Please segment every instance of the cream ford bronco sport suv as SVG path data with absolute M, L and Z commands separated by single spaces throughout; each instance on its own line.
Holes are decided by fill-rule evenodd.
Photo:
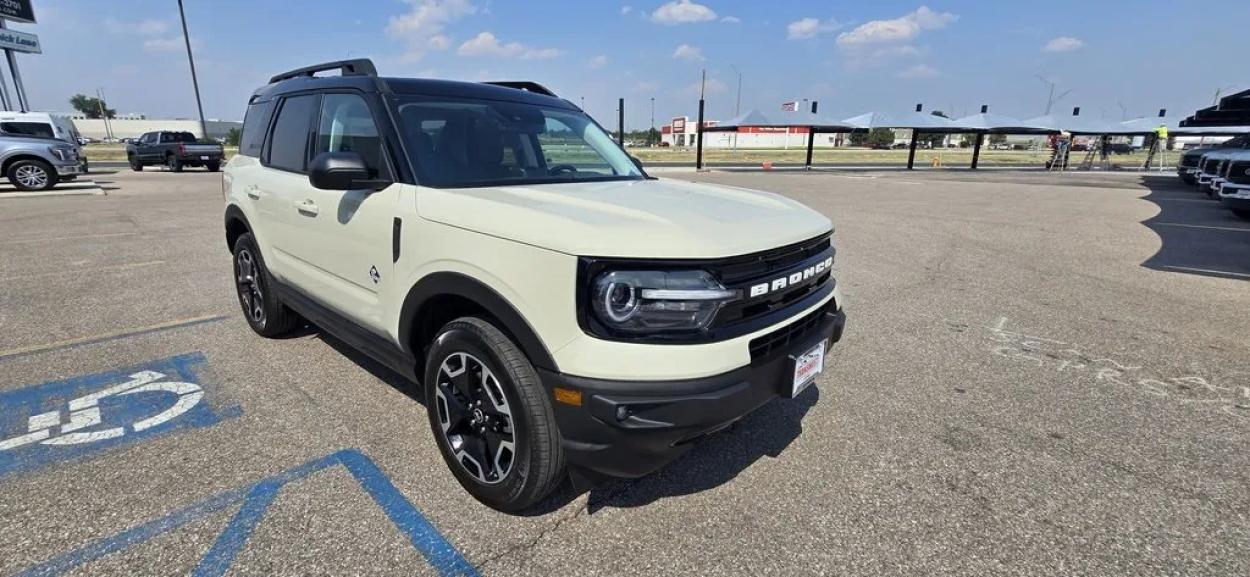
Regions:
M 583 111 L 533 82 L 473 83 L 379 77 L 368 59 L 316 65 L 276 76 L 249 99 L 239 152 L 224 170 L 225 226 L 241 306 L 253 331 L 269 338 L 290 331 L 305 319 L 417 383 L 442 457 L 463 487 L 488 506 L 511 512 L 535 504 L 569 476 L 582 488 L 605 476 L 636 477 L 655 471 L 702 439 L 776 397 L 793 397 L 810 385 L 824 366 L 825 352 L 840 338 L 845 319 L 832 269 L 831 223 L 825 216 L 782 196 L 736 188 L 651 178 Z M 314 76 L 332 69 L 342 75 Z

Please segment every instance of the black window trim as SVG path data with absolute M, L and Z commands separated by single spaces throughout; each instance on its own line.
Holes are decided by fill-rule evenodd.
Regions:
M 379 103 L 367 93 L 357 89 L 344 87 L 321 90 L 316 92 L 321 96 L 313 122 L 311 142 L 306 155 L 306 164 L 313 159 L 312 153 L 316 148 L 319 141 L 321 120 L 324 109 L 325 96 L 335 94 L 352 94 L 361 98 L 365 104 L 373 121 L 375 130 L 378 134 L 379 144 L 382 148 L 379 155 L 385 164 L 387 174 L 383 174 L 380 166 L 378 178 L 397 180 L 397 172 L 394 160 L 391 156 L 388 143 L 387 133 L 382 127 L 386 124 L 380 121 L 377 107 Z
M 263 167 L 288 173 L 303 175 L 307 175 L 307 167 L 310 160 L 309 156 L 312 149 L 312 141 L 318 129 L 313 127 L 319 120 L 321 108 L 321 97 L 324 91 L 320 90 L 311 90 L 283 94 L 273 113 L 266 131 L 262 154 L 260 162 Z M 283 109 L 289 99 L 302 96 L 313 96 L 316 100 L 308 120 L 308 129 L 304 139 L 305 145 L 303 164 L 303 169 L 298 171 L 272 165 L 270 160 L 273 132 Z
M 242 143 L 242 131 L 240 134 L 240 142 L 238 154 L 259 160 L 265 158 L 269 137 L 270 130 L 276 117 L 275 113 L 281 101 L 281 96 L 266 99 L 254 98 L 249 101 L 248 105 L 249 111 L 252 106 L 268 104 L 271 108 L 266 118 L 263 119 L 264 123 L 259 136 L 260 142 L 258 153 L 254 156 L 248 154 L 243 152 Z M 242 130 L 246 130 L 246 111 Z

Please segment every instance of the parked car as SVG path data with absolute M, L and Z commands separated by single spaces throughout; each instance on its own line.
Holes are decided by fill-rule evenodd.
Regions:
M 141 171 L 144 166 L 163 165 L 175 172 L 181 172 L 185 166 L 202 167 L 213 173 L 219 170 L 224 158 L 224 150 L 221 144 L 200 142 L 191 132 L 159 131 L 142 134 L 137 143 L 127 144 L 127 157 L 131 170 Z
M 1187 184 L 1193 185 L 1197 184 L 1197 176 L 1201 172 L 1199 164 L 1202 156 L 1208 152 L 1219 149 L 1236 149 L 1250 147 L 1250 136 L 1242 135 L 1227 140 L 1221 143 L 1211 146 L 1186 149 L 1181 155 L 1177 164 L 1178 177 Z
M 1220 175 L 1218 197 L 1222 203 L 1240 218 L 1250 220 L 1250 150 L 1237 150 L 1230 153 L 1224 163 L 1224 167 Z
M 41 112 L 24 112 L 2 111 L 0 115 L 0 134 L 34 136 L 59 139 L 73 145 L 77 150 L 81 168 L 81 173 L 87 173 L 89 168 L 87 158 L 81 147 L 84 142 L 71 118 L 65 116 Z M 60 180 L 72 180 L 77 175 L 65 175 Z
M 826 350 L 841 338 L 846 315 L 832 269 L 835 254 L 829 218 L 784 196 L 710 184 L 651 178 L 590 116 L 535 82 L 477 83 L 378 77 L 370 60 L 353 60 L 313 66 L 275 76 L 249 99 L 238 153 L 225 168 L 225 241 L 233 256 L 238 301 L 252 330 L 264 337 L 280 336 L 308 320 L 419 384 L 435 443 L 460 484 L 478 500 L 501 510 L 520 510 L 542 499 L 570 476 L 581 488 L 602 476 L 637 477 L 652 472 L 773 398 L 799 396 L 823 369 Z M 313 76 L 340 69 L 343 76 Z
M 1199 170 L 1197 174 L 1197 184 L 1198 188 L 1212 198 L 1216 198 L 1221 180 L 1225 161 L 1240 151 L 1240 149 L 1220 148 L 1211 150 L 1201 155 L 1199 162 Z
M 4 134 L 0 136 L 0 170 L 18 190 L 35 191 L 51 189 L 59 182 L 69 180 L 83 172 L 78 154 L 78 147 L 59 139 L 50 137 Z

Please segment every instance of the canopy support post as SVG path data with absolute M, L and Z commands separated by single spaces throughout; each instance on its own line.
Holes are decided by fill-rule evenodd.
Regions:
M 815 133 L 814 127 L 809 127 L 806 152 L 805 170 L 811 171 L 813 160 L 814 137 Z
M 979 156 L 982 145 L 982 142 L 984 138 L 984 133 L 976 133 L 976 138 L 970 168 L 975 171 L 978 167 Z
M 696 147 L 696 171 L 703 170 L 703 132 L 704 120 L 705 100 L 700 98 L 698 108 L 698 123 L 696 129 L 696 136 L 697 140 Z
M 919 129 L 913 129 L 909 149 L 909 153 L 907 165 L 907 170 L 912 170 L 914 165 L 914 161 L 917 145 L 917 140 L 919 133 Z

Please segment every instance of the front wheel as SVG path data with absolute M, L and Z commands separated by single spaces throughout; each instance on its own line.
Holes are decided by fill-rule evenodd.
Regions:
M 132 156 L 128 160 L 130 169 L 137 172 L 142 171 L 144 166 L 138 159 Z
M 463 488 L 484 504 L 501 511 L 519 511 L 534 505 L 558 487 L 565 475 L 564 457 L 553 410 L 537 373 L 522 351 L 494 325 L 477 317 L 462 317 L 443 326 L 427 353 L 423 382 L 424 396 L 431 427 L 445 461 Z
M 56 173 L 50 164 L 39 160 L 21 160 L 12 164 L 7 172 L 7 176 L 13 186 L 24 191 L 39 191 L 51 189 L 58 181 Z
M 236 240 L 234 247 L 234 271 L 238 298 L 249 326 L 258 334 L 265 337 L 276 337 L 295 329 L 300 323 L 299 316 L 285 306 L 271 288 L 272 283 L 254 238 L 250 233 L 245 233 Z

